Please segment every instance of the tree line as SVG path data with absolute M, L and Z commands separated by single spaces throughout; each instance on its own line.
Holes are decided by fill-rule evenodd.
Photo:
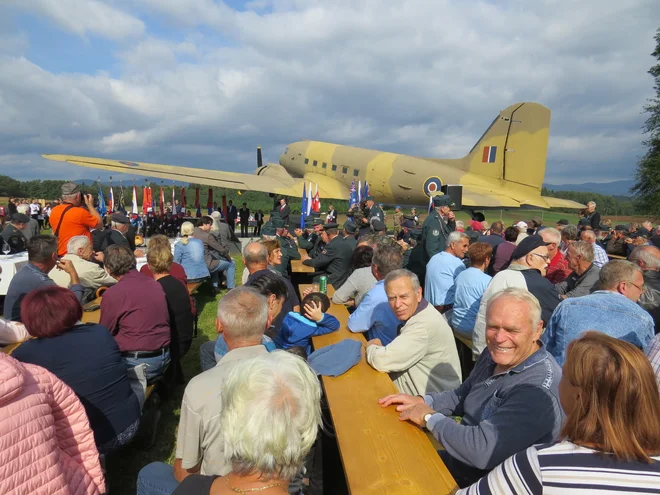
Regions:
M 644 206 L 636 202 L 634 198 L 619 196 L 610 196 L 588 192 L 564 191 L 554 191 L 544 188 L 541 195 L 575 201 L 585 205 L 590 201 L 596 202 L 598 210 L 602 215 L 617 216 L 625 216 L 646 215 L 650 212 L 644 209 Z M 567 209 L 556 209 L 559 211 L 570 213 L 575 213 L 575 210 Z

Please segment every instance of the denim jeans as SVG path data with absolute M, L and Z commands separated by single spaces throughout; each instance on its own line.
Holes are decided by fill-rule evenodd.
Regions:
M 128 367 L 134 367 L 140 364 L 144 363 L 147 365 L 146 372 L 147 381 L 163 375 L 165 370 L 170 362 L 170 352 L 169 349 L 160 355 L 152 357 L 140 358 L 122 356 L 124 361 Z
M 174 477 L 173 466 L 160 462 L 153 462 L 141 469 L 138 475 L 137 484 L 137 495 L 171 495 L 179 484 Z
M 200 367 L 202 372 L 206 371 L 214 367 L 217 363 L 215 354 L 214 350 L 216 342 L 214 341 L 209 341 L 202 344 L 199 349 Z
M 219 282 L 218 278 L 219 272 L 225 272 L 227 289 L 231 289 L 235 287 L 235 278 L 236 264 L 234 260 L 229 261 L 225 260 L 220 260 L 216 268 L 211 272 L 211 276 L 212 282 L 215 287 L 219 287 Z

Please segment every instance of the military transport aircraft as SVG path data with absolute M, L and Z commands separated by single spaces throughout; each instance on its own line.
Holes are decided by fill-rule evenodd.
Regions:
M 248 191 L 260 191 L 283 196 L 301 196 L 304 182 L 318 184 L 320 197 L 331 199 L 349 199 L 351 182 L 368 181 L 370 193 L 376 201 L 387 204 L 420 205 L 428 204 L 430 195 L 450 190 L 459 192 L 458 200 L 465 209 L 510 208 L 583 208 L 581 204 L 572 201 L 540 196 L 545 173 L 551 110 L 537 103 L 524 102 L 511 105 L 499 114 L 465 157 L 456 159 L 425 158 L 314 141 L 301 141 L 290 144 L 280 157 L 279 164 L 261 165 L 261 149 L 258 149 L 258 167 L 254 174 L 66 155 L 42 155 L 46 158 L 118 173 L 137 174 L 166 179 Z

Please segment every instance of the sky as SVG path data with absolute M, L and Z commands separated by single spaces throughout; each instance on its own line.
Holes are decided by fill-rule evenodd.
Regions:
M 653 94 L 653 79 L 646 73 L 653 63 L 654 36 L 660 22 L 657 0 L 627 0 L 620 2 L 552 0 L 473 1 L 469 0 L 230 0 L 4 0 L 0 7 L 0 173 L 19 179 L 108 179 L 106 172 L 41 159 L 41 153 L 59 153 L 227 170 L 251 173 L 256 169 L 256 146 L 262 146 L 265 161 L 276 162 L 288 143 L 310 139 L 427 157 L 460 157 L 467 153 L 499 111 L 518 101 L 538 101 L 553 111 L 545 181 L 553 184 L 608 181 L 631 178 L 643 149 L 644 104 Z

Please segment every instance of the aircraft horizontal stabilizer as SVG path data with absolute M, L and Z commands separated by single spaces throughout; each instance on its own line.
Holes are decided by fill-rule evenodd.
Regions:
M 551 197 L 542 196 L 542 199 L 552 208 L 563 208 L 578 209 L 582 209 L 586 208 L 586 205 L 581 204 L 577 202 L 570 200 L 563 199 Z

